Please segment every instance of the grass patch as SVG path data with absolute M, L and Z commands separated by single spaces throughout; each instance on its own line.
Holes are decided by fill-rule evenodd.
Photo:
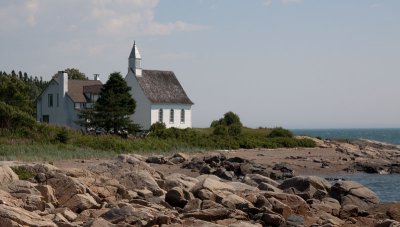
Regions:
M 121 153 L 166 153 L 182 151 L 189 152 L 195 151 L 225 149 L 237 149 L 241 148 L 248 149 L 258 148 L 305 147 L 311 147 L 315 146 L 315 142 L 308 139 L 297 139 L 293 137 L 268 137 L 274 129 L 263 128 L 253 129 L 244 127 L 240 135 L 235 136 L 227 135 L 213 135 L 213 128 L 178 129 L 174 128 L 166 129 L 157 129 L 145 138 L 130 138 L 126 139 L 113 135 L 92 135 L 82 134 L 80 131 L 43 124 L 38 124 L 33 127 L 28 129 L 24 128 L 16 130 L 0 129 L 0 160 L 46 161 L 50 161 L 70 159 L 109 158 Z
M 36 176 L 36 173 L 30 171 L 24 168 L 18 167 L 11 167 L 13 171 L 17 174 L 20 180 L 28 180 Z

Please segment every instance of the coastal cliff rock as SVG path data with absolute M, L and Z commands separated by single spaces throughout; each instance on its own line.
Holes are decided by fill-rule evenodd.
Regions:
M 7 183 L 4 191 L 0 190 L 0 226 L 108 226 L 250 226 L 395 226 L 400 216 L 398 212 L 398 203 L 387 205 L 381 205 L 375 193 L 358 183 L 346 181 L 340 181 L 333 184 L 319 177 L 295 177 L 281 181 L 271 179 L 272 166 L 267 167 L 256 164 L 252 161 L 237 157 L 228 158 L 221 154 L 211 154 L 201 158 L 191 158 L 180 154 L 167 157 L 157 157 L 167 162 L 160 162 L 137 155 L 121 155 L 112 160 L 106 160 L 79 168 L 42 168 L 34 163 L 25 165 L 39 167 L 30 169 L 35 176 L 28 180 L 19 180 L 15 178 Z M 149 164 L 150 159 L 152 165 L 164 165 L 168 168 L 176 164 L 195 172 L 198 176 L 188 176 L 182 173 L 167 174 L 159 172 Z M 200 174 L 205 164 L 215 170 L 220 169 L 220 173 Z M 221 175 L 222 170 L 233 173 L 231 178 Z

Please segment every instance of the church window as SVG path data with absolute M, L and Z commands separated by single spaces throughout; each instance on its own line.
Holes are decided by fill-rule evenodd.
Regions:
M 48 107 L 53 107 L 53 94 L 48 94 Z
M 185 110 L 183 109 L 181 109 L 181 112 L 180 117 L 181 123 L 185 123 Z
M 170 112 L 170 123 L 174 123 L 174 109 L 171 109 Z
M 158 121 L 160 122 L 163 122 L 163 109 L 159 109 L 159 114 L 158 119 L 159 117 Z

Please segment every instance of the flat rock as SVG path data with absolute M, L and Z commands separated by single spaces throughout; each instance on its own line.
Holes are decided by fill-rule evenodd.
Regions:
M 18 226 L 24 226 L 47 227 L 57 227 L 57 225 L 53 222 L 49 220 L 43 218 L 35 213 L 31 212 L 29 212 L 21 208 L 13 207 L 2 204 L 0 204 L 0 226 L 5 227 Z

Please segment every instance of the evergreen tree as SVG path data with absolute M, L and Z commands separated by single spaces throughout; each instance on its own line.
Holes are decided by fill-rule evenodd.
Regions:
M 119 72 L 115 72 L 110 75 L 109 80 L 103 85 L 98 99 L 94 106 L 93 112 L 89 111 L 81 111 L 79 123 L 83 126 L 93 126 L 102 128 L 109 132 L 116 133 L 122 135 L 126 132 L 133 132 L 140 128 L 129 119 L 130 115 L 134 114 L 136 106 L 136 102 L 129 93 L 130 89 L 125 81 Z

